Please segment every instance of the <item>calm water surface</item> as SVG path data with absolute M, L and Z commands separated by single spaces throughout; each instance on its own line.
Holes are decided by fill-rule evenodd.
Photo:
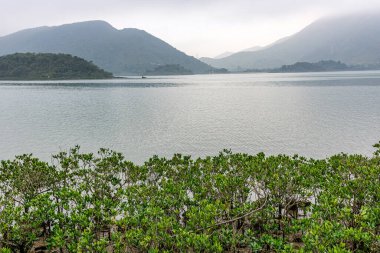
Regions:
M 380 140 L 380 71 L 365 72 L 314 73 L 300 74 L 256 74 L 212 75 L 161 77 L 142 79 L 137 78 L 95 81 L 25 82 L 0 82 L 0 159 L 8 159 L 23 153 L 32 153 L 46 160 L 50 159 L 50 155 L 78 144 L 85 150 L 93 152 L 102 147 L 110 148 L 124 153 L 127 159 L 140 163 L 155 154 L 169 157 L 174 153 L 183 153 L 197 156 L 214 155 L 225 148 L 238 152 L 256 153 L 262 151 L 271 154 L 283 153 L 290 154 L 297 153 L 318 158 L 341 152 L 360 153 L 369 155 L 373 152 L 372 145 Z

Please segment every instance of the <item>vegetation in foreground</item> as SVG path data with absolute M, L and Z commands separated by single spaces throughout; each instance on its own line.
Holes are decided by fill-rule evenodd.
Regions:
M 97 155 L 81 153 L 79 147 L 54 155 L 50 165 L 30 155 L 17 156 L 14 160 L 0 161 L 0 252 L 27 252 L 37 248 L 58 252 L 334 252 L 380 252 L 380 142 L 374 146 L 378 149 L 371 158 L 360 155 L 339 154 L 320 160 L 284 155 L 266 156 L 262 153 L 251 155 L 225 151 L 214 157 L 193 159 L 188 156 L 176 155 L 171 159 L 154 157 L 140 166 L 125 160 L 122 154 L 102 148 Z
M 101 69 L 92 63 L 78 57 L 65 54 L 39 53 L 40 54 L 30 53 L 18 53 L 0 57 L 0 80 L 54 80 L 77 79 L 100 79 L 113 78 L 112 74 Z

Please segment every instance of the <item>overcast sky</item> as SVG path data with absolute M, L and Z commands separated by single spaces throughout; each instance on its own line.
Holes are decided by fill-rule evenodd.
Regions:
M 164 40 L 178 49 L 196 57 L 217 55 L 226 51 L 237 51 L 257 45 L 265 45 L 285 36 L 291 35 L 322 16 L 372 9 L 380 9 L 380 0 L 0 0 L 0 36 L 8 34 L 22 29 L 45 25 L 57 25 L 88 20 L 105 20 L 118 29 L 132 27 L 142 29 Z

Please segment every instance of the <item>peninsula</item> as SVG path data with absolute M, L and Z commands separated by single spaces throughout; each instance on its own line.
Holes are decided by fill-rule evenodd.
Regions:
M 67 54 L 38 53 L 17 53 L 0 57 L 0 80 L 62 80 L 85 79 L 104 79 L 113 78 L 113 74 L 109 72 L 104 71 L 94 64 L 81 58 Z

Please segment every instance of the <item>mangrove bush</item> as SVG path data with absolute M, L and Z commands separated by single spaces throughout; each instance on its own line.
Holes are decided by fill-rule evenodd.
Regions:
M 126 160 L 121 153 L 101 148 L 97 154 L 82 153 L 79 147 L 54 155 L 51 163 L 44 162 L 30 155 L 17 156 L 14 160 L 5 160 L 0 162 L 0 252 L 26 252 L 41 250 L 53 252 L 380 252 L 380 142 L 373 156 L 338 154 L 325 159 L 315 159 L 285 155 L 267 156 L 262 153 L 252 155 L 223 151 L 217 156 L 194 159 L 190 157 L 177 154 L 170 159 L 154 156 L 142 165 L 137 165 Z

